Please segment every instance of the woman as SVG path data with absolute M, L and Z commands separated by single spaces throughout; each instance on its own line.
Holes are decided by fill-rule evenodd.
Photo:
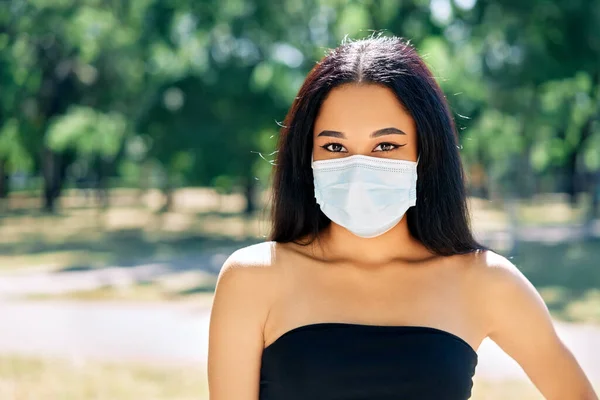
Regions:
M 301 88 L 282 128 L 274 174 L 272 214 L 273 226 L 271 241 L 240 249 L 230 256 L 220 272 L 210 322 L 208 369 L 210 400 L 348 400 L 429 399 L 462 400 L 470 398 L 478 346 L 488 335 L 515 359 L 547 399 L 597 399 L 580 366 L 555 332 L 545 304 L 529 281 L 507 260 L 476 243 L 470 230 L 455 128 L 444 97 L 429 70 L 410 45 L 398 38 L 373 37 L 341 44 L 314 67 Z

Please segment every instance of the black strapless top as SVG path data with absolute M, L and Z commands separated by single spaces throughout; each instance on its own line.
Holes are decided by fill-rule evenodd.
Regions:
M 435 328 L 422 326 L 388 326 L 330 322 L 311 324 L 295 328 L 285 333 L 263 350 L 260 376 L 260 400 L 465 400 L 470 398 L 478 356 L 474 349 L 463 339 L 449 332 Z

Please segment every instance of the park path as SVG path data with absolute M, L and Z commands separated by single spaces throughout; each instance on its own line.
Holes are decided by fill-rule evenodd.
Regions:
M 0 301 L 0 354 L 12 353 L 39 356 L 53 356 L 69 358 L 77 362 L 84 362 L 91 359 L 114 361 L 136 361 L 140 362 L 205 366 L 207 354 L 209 313 L 209 307 L 196 307 L 189 304 L 157 303 L 78 302 L 70 301 Z M 559 334 L 578 360 L 590 378 L 596 382 L 600 382 L 600 326 L 555 322 Z M 475 377 L 492 380 L 515 379 L 526 379 L 523 370 L 493 342 L 487 338 L 478 349 L 479 361 Z

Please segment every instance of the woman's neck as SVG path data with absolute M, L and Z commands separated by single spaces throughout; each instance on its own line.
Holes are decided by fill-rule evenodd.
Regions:
M 341 226 L 332 222 L 329 226 L 320 233 L 318 238 L 313 243 L 316 256 L 330 262 L 345 262 L 366 265 L 381 266 L 394 261 L 415 262 L 430 258 L 435 255 L 410 234 L 405 217 L 395 226 L 385 233 L 376 237 L 367 239 L 357 236 Z

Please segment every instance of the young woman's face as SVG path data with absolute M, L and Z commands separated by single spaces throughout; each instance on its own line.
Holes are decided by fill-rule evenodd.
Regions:
M 350 156 L 359 154 L 369 156 L 413 161 L 417 161 L 417 145 L 416 128 L 413 118 L 402 106 L 391 90 L 383 86 L 371 84 L 346 84 L 335 88 L 331 90 L 322 105 L 316 120 L 313 135 L 314 142 L 313 153 L 314 160 L 320 160 Z

